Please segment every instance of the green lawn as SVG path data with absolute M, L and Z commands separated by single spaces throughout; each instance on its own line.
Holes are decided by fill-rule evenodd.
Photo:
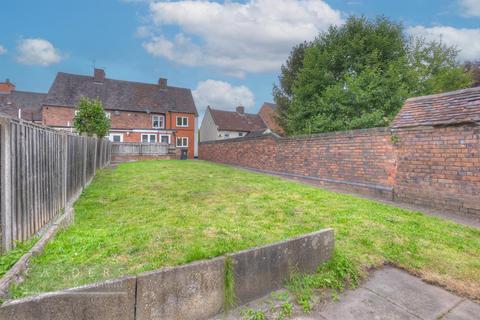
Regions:
M 123 164 L 116 168 L 99 171 L 95 179 L 75 205 L 76 213 L 75 224 L 57 235 L 47 246 L 44 253 L 34 259 L 26 281 L 11 290 L 16 297 L 78 285 L 109 278 L 185 263 L 280 240 L 327 227 L 335 228 L 336 235 L 336 256 L 341 268 L 364 276 L 368 269 L 389 262 L 464 295 L 480 299 L 480 230 L 462 226 L 437 218 L 352 196 L 335 193 L 261 174 L 252 173 L 230 167 L 199 161 L 148 161 Z

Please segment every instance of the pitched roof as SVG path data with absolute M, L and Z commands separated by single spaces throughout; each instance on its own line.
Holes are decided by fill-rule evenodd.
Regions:
M 42 117 L 42 104 L 47 94 L 42 93 L 38 93 L 21 91 L 12 91 L 9 94 L 1 95 L 0 102 L 0 110 L 12 117 L 18 117 L 18 110 L 21 109 L 21 113 L 22 119 L 30 121 L 41 121 Z
M 274 110 L 278 109 L 277 108 L 277 105 L 273 103 L 267 102 L 265 102 L 263 103 L 261 108 L 265 107 L 269 107 L 273 109 Z
M 450 125 L 454 124 L 480 122 L 480 87 L 477 87 L 445 93 L 419 97 L 408 99 L 392 123 L 393 128 L 424 126 Z
M 101 82 L 94 81 L 94 77 L 81 75 L 69 74 L 59 72 L 54 80 L 43 105 L 61 106 L 74 107 L 81 97 L 98 98 L 102 101 L 104 108 L 108 110 L 113 110 L 134 111 L 163 113 L 168 111 L 172 111 L 197 114 L 197 112 L 190 89 L 167 86 L 164 90 L 157 84 L 152 84 L 110 79 L 106 78 Z
M 226 111 L 213 109 L 208 107 L 213 119 L 219 130 L 232 131 L 239 131 L 248 132 L 257 131 L 262 129 L 267 128 L 260 116 L 256 114 L 240 113 L 233 111 Z

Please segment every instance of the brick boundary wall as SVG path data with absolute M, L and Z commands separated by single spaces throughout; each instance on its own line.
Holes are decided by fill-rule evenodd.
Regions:
M 364 194 L 373 194 L 387 199 L 431 207 L 480 217 L 480 126 L 463 125 L 438 128 L 422 127 L 411 129 L 392 130 L 388 128 L 365 129 L 286 138 L 277 138 L 270 136 L 255 138 L 243 138 L 199 143 L 199 159 L 238 166 L 265 172 L 312 180 L 318 184 Z

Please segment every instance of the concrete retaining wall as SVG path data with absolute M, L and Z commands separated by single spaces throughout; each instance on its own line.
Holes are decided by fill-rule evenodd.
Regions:
M 52 293 L 48 293 L 4 303 L 0 308 L 0 319 L 5 320 L 118 320 L 185 320 L 206 319 L 221 313 L 224 307 L 225 287 L 225 256 L 171 268 L 166 268 L 141 274 L 135 277 L 129 277 Z M 242 305 L 282 287 L 292 271 L 310 273 L 315 271 L 317 266 L 331 257 L 334 245 L 334 234 L 332 229 L 327 229 L 278 243 L 251 249 L 228 255 L 232 260 L 235 283 L 234 287 L 237 305 Z
M 319 265 L 330 258 L 334 247 L 334 235 L 332 229 L 325 229 L 325 230 L 270 245 L 238 252 L 230 255 L 233 261 L 235 280 L 235 295 L 238 303 L 242 305 L 265 295 L 272 291 L 280 289 L 289 278 L 291 272 L 310 273 L 314 273 Z

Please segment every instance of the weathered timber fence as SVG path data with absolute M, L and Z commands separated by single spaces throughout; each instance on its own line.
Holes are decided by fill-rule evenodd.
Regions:
M 164 143 L 152 143 L 130 142 L 112 142 L 112 162 L 119 162 L 140 160 L 155 159 L 173 159 L 177 157 L 177 149 L 175 146 Z
M 125 154 L 130 155 L 128 154 L 143 155 L 167 155 L 169 150 L 169 144 L 165 143 L 154 143 L 128 142 L 124 143 L 124 142 L 118 143 L 112 143 L 112 154 Z
M 104 139 L 99 139 L 92 137 L 80 136 L 25 122 L 4 117 L 0 117 L 0 193 L 1 251 L 5 252 L 13 248 L 16 242 L 27 240 L 60 214 L 67 204 L 76 197 L 94 176 L 97 168 L 101 168 L 109 164 L 111 151 L 111 143 Z

